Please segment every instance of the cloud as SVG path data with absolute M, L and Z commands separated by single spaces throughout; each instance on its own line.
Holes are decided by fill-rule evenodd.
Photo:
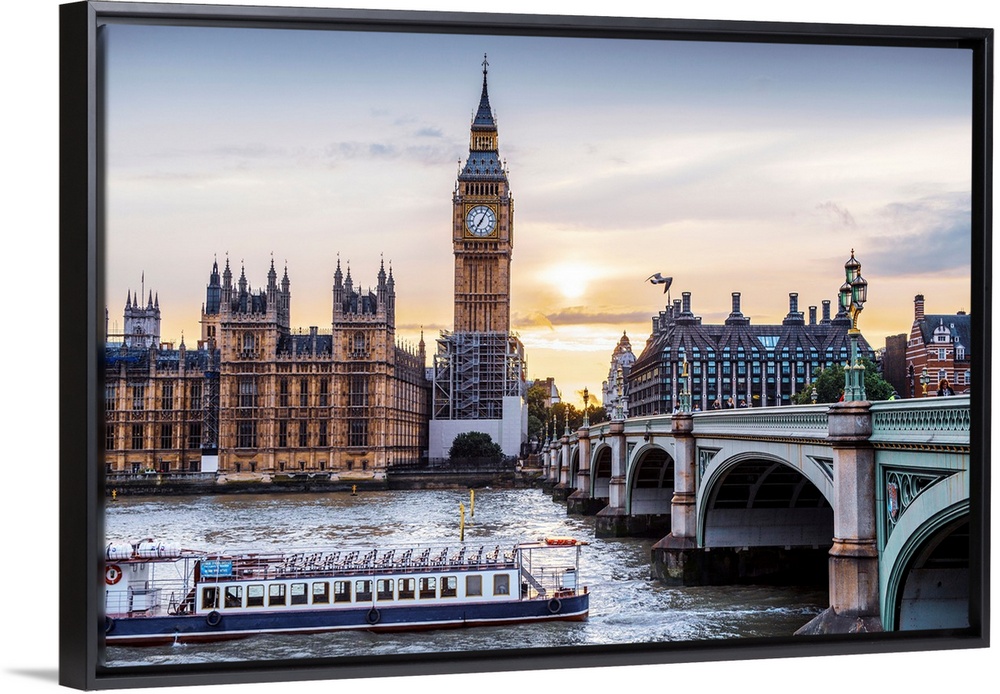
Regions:
M 518 314 L 514 314 L 512 321 L 521 329 L 528 327 L 544 327 L 550 330 L 554 330 L 552 323 L 546 315 L 540 312 L 536 311 L 526 315 Z
M 868 263 L 879 266 L 881 275 L 902 277 L 924 274 L 971 272 L 971 200 L 968 193 L 951 193 L 922 198 L 914 201 L 893 203 L 883 207 L 878 216 L 886 230 L 885 234 L 876 238 L 874 252 L 869 255 Z
M 856 222 L 850 211 L 833 202 L 828 201 L 824 203 L 817 205 L 817 209 L 827 212 L 839 222 L 842 226 L 852 228 L 856 227 Z
M 238 145 L 221 145 L 213 148 L 210 153 L 217 156 L 261 159 L 266 158 L 283 157 L 287 154 L 283 149 L 270 147 L 262 143 L 249 143 Z
M 647 311 L 633 311 L 593 310 L 588 307 L 568 307 L 553 313 L 543 314 L 536 312 L 529 314 L 514 314 L 511 321 L 519 327 L 546 327 L 603 324 L 630 324 L 649 321 L 652 315 Z

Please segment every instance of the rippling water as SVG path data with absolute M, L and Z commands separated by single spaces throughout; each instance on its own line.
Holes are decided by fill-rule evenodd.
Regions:
M 653 539 L 595 539 L 593 517 L 567 516 L 565 507 L 540 490 L 480 489 L 475 494 L 475 518 L 471 518 L 468 490 L 434 490 L 320 494 L 121 498 L 107 505 L 106 531 L 109 540 L 135 540 L 150 537 L 190 549 L 269 549 L 455 543 L 459 542 L 459 504 L 466 506 L 465 542 L 474 546 L 540 538 L 547 535 L 570 535 L 593 543 L 584 551 L 580 580 L 591 589 L 590 620 L 580 623 L 553 623 L 409 633 L 341 632 L 317 635 L 264 635 L 223 643 L 134 648 L 108 647 L 105 662 L 111 666 L 258 660 L 313 657 L 402 654 L 466 650 L 707 640 L 740 637 L 788 636 L 822 610 L 828 602 L 824 590 L 757 586 L 667 587 L 650 578 L 649 557 Z

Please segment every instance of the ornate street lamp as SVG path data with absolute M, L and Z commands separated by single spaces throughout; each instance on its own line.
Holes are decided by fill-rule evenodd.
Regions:
M 583 421 L 582 425 L 585 429 L 590 427 L 588 409 L 589 403 L 589 391 L 586 386 L 583 391 L 584 408 Z
M 867 400 L 864 385 L 864 367 L 861 363 L 858 347 L 860 332 L 857 326 L 859 316 L 867 300 L 867 282 L 861 275 L 861 264 L 856 259 L 852 248 L 850 259 L 845 264 L 846 282 L 840 287 L 839 298 L 840 307 L 851 317 L 851 327 L 848 332 L 850 341 L 850 359 L 845 368 L 845 383 L 844 402 Z
M 930 379 L 926 368 L 924 368 L 921 373 L 920 381 L 922 385 L 922 397 L 927 397 L 927 387 L 930 381 Z
M 686 358 L 682 362 L 681 382 L 680 407 L 681 413 L 691 413 L 691 408 L 690 379 L 688 369 L 688 364 Z

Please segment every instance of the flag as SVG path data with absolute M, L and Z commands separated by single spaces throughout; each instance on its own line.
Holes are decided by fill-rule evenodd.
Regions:
M 663 277 L 659 272 L 646 279 L 652 284 L 664 284 L 664 294 L 668 291 L 672 282 L 672 277 Z

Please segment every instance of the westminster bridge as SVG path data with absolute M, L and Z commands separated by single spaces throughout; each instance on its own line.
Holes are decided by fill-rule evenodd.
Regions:
M 940 398 L 727 410 L 631 418 L 585 427 L 544 444 L 542 460 L 544 475 L 555 499 L 566 501 L 568 513 L 595 514 L 599 537 L 642 535 L 662 538 L 652 548 L 653 575 L 663 581 L 680 585 L 721 584 L 780 577 L 790 580 L 812 569 L 828 573 L 831 607 L 802 629 L 801 634 L 967 627 L 969 598 L 970 422 L 969 395 Z

